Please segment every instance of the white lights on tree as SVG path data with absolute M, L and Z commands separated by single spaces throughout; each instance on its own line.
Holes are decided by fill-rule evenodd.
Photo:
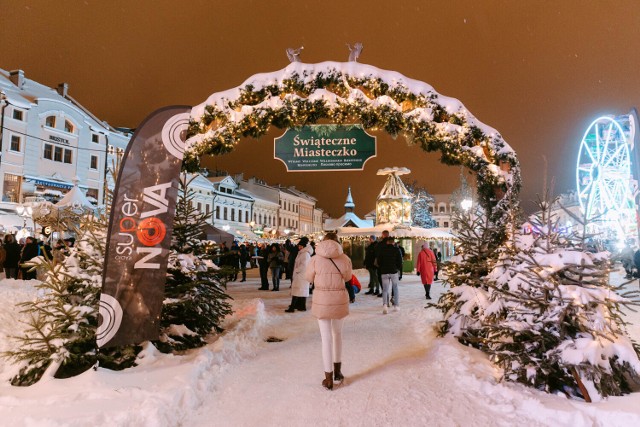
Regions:
M 465 199 L 460 202 L 460 203 L 463 210 L 468 211 L 472 206 L 472 200 L 468 199 Z

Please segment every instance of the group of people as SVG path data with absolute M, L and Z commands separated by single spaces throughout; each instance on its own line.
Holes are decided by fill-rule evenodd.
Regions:
M 15 279 L 30 280 L 38 278 L 36 269 L 26 264 L 38 256 L 43 256 L 50 260 L 55 264 L 61 262 L 68 253 L 68 247 L 73 246 L 74 242 L 74 238 L 69 238 L 64 240 L 59 239 L 53 248 L 47 243 L 43 241 L 38 241 L 35 237 L 29 236 L 18 242 L 13 234 L 6 234 L 0 242 L 0 272 L 4 272 L 7 279 Z
M 335 382 L 342 382 L 344 377 L 341 371 L 342 365 L 342 331 L 345 319 L 349 313 L 349 304 L 354 301 L 349 291 L 353 276 L 352 261 L 344 253 L 336 233 L 327 233 L 316 246 L 307 237 L 303 237 L 294 245 L 288 240 L 283 246 L 276 243 L 260 247 L 258 254 L 262 285 L 259 290 L 269 290 L 267 272 L 271 269 L 273 286 L 272 291 L 278 291 L 282 269 L 290 269 L 286 276 L 291 278 L 291 302 L 285 312 L 306 311 L 306 301 L 309 296 L 311 287 L 314 290 L 311 309 L 312 314 L 317 318 L 322 342 L 322 357 L 325 376 L 321 384 L 329 390 L 333 389 Z M 398 311 L 400 299 L 398 283 L 401 278 L 403 254 L 395 240 L 386 230 L 379 241 L 373 235 L 365 253 L 365 265 L 370 274 L 369 295 L 380 295 L 383 303 L 383 314 L 387 314 L 391 304 Z M 421 277 L 427 299 L 430 299 L 430 288 L 437 275 L 439 263 L 438 253 L 425 244 L 420 252 L 416 266 L 417 274 Z
M 640 277 L 640 249 L 634 250 L 629 243 L 621 252 L 619 257 L 625 270 L 627 279 Z
M 381 297 L 383 302 L 383 313 L 387 314 L 391 304 L 395 310 L 399 310 L 400 297 L 398 291 L 398 283 L 402 278 L 402 264 L 404 256 L 404 251 L 394 238 L 389 236 L 389 232 L 384 230 L 380 241 L 374 236 L 370 236 L 370 241 L 365 250 L 364 264 L 369 273 L 369 289 L 365 294 Z M 438 275 L 441 258 L 441 253 L 436 249 L 431 249 L 429 245 L 425 243 L 422 247 L 417 260 L 416 267 L 417 275 L 421 277 L 426 299 L 431 299 L 430 292 L 434 280 L 438 280 Z

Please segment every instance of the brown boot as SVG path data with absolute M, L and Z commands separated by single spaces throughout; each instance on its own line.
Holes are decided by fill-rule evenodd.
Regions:
M 333 372 L 325 372 L 325 380 L 322 381 L 322 385 L 329 390 L 332 390 L 333 388 Z
M 339 363 L 334 363 L 334 381 L 338 382 L 342 382 L 344 379 L 344 377 L 341 372 L 341 362 L 337 362 Z

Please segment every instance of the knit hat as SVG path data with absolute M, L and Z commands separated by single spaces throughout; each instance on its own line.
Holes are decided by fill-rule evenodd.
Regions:
M 308 237 L 305 236 L 305 237 L 300 238 L 300 239 L 297 244 L 298 245 L 305 247 L 308 245 L 309 241 Z

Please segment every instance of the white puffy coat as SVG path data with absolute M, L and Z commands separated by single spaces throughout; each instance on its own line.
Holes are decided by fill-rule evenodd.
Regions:
M 301 297 L 309 297 L 309 292 L 310 282 L 305 279 L 304 274 L 313 252 L 312 246 L 308 244 L 299 251 L 295 259 L 292 280 L 292 290 L 291 292 L 292 296 Z
M 319 319 L 340 319 L 346 317 L 349 312 L 349 297 L 344 283 L 352 278 L 352 264 L 350 258 L 343 253 L 342 247 L 339 243 L 332 240 L 324 240 L 316 245 L 316 255 L 312 257 L 306 269 L 305 277 L 309 282 L 313 282 L 315 286 L 312 301 L 312 314 Z M 332 258 L 336 265 L 332 262 Z

